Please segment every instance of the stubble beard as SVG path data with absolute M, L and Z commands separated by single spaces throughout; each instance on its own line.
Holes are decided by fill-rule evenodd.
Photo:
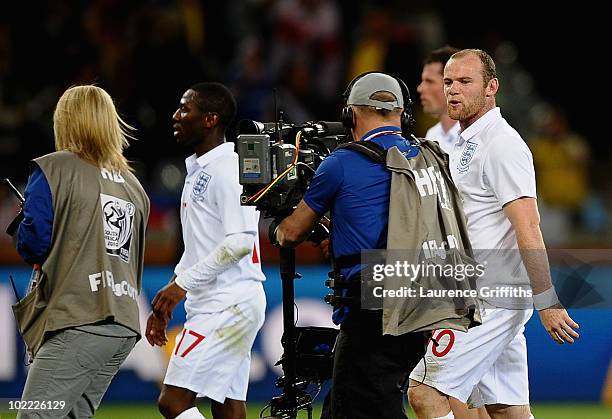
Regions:
M 471 119 L 478 114 L 485 105 L 485 99 L 484 94 L 475 98 L 470 102 L 463 101 L 460 108 L 454 109 L 450 106 L 448 106 L 448 114 L 451 119 L 461 121 L 466 121 Z

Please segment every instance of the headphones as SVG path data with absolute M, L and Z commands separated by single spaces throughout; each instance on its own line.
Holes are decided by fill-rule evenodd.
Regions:
M 409 138 L 411 134 L 415 121 L 413 110 L 413 103 L 411 99 L 409 90 L 403 80 L 390 74 L 384 73 L 377 71 L 369 71 L 357 76 L 351 81 L 343 94 L 344 102 L 346 103 L 353 87 L 357 81 L 368 74 L 377 73 L 389 75 L 397 81 L 400 87 L 403 97 L 403 110 L 401 114 L 401 125 L 402 133 L 405 138 Z M 353 109 L 348 105 L 343 107 L 341 114 L 341 122 L 345 128 L 350 129 L 354 127 L 354 116 Z

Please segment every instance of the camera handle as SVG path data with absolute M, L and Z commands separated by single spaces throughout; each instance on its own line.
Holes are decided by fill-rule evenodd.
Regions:
M 283 394 L 272 399 L 270 403 L 271 414 L 269 418 L 280 419 L 295 419 L 299 410 L 306 410 L 308 414 L 308 419 L 312 419 L 312 399 L 309 394 L 302 389 L 297 381 L 296 370 L 296 330 L 294 312 L 294 279 L 302 277 L 295 270 L 295 249 L 280 247 L 280 273 L 282 288 L 283 334 L 281 342 L 283 347 L 284 353 L 280 361 L 284 375 L 277 382 L 277 387 L 283 387 Z

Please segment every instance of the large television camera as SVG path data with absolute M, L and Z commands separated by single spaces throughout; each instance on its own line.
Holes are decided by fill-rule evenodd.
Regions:
M 291 213 L 304 194 L 316 169 L 323 159 L 328 155 L 340 144 L 347 141 L 345 130 L 341 122 L 309 122 L 299 125 L 277 122 L 263 123 L 251 120 L 243 120 L 238 124 L 237 151 L 239 157 L 240 183 L 243 187 L 241 198 L 242 205 L 255 205 L 265 218 L 283 218 Z
M 264 217 L 279 220 L 291 214 L 303 196 L 319 164 L 340 144 L 348 140 L 343 124 L 336 122 L 308 122 L 300 125 L 288 124 L 283 122 L 263 123 L 244 119 L 238 124 L 237 149 L 239 160 L 239 181 L 243 188 L 240 204 L 256 207 Z M 276 381 L 276 387 L 283 390 L 282 394 L 273 398 L 261 414 L 262 419 L 265 410 L 270 409 L 270 419 L 296 419 L 298 410 L 307 410 L 308 418 L 312 418 L 312 404 L 313 396 L 309 390 L 315 384 L 320 391 L 323 381 L 331 379 L 335 342 L 338 331 L 330 328 L 316 327 L 296 327 L 294 319 L 294 279 L 300 277 L 295 271 L 295 249 L 280 248 L 280 273 L 282 284 L 283 312 L 283 323 L 284 329 L 282 341 L 284 352 L 277 365 L 282 365 L 283 375 Z

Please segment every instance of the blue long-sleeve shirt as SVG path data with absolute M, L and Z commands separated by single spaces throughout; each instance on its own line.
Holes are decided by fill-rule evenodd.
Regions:
M 44 262 L 50 250 L 53 228 L 53 221 L 54 217 L 52 201 L 52 196 L 48 182 L 43 172 L 36 163 L 32 163 L 32 171 L 25 190 L 24 218 L 19 227 L 17 235 L 17 250 L 21 257 L 27 262 L 31 264 Z

